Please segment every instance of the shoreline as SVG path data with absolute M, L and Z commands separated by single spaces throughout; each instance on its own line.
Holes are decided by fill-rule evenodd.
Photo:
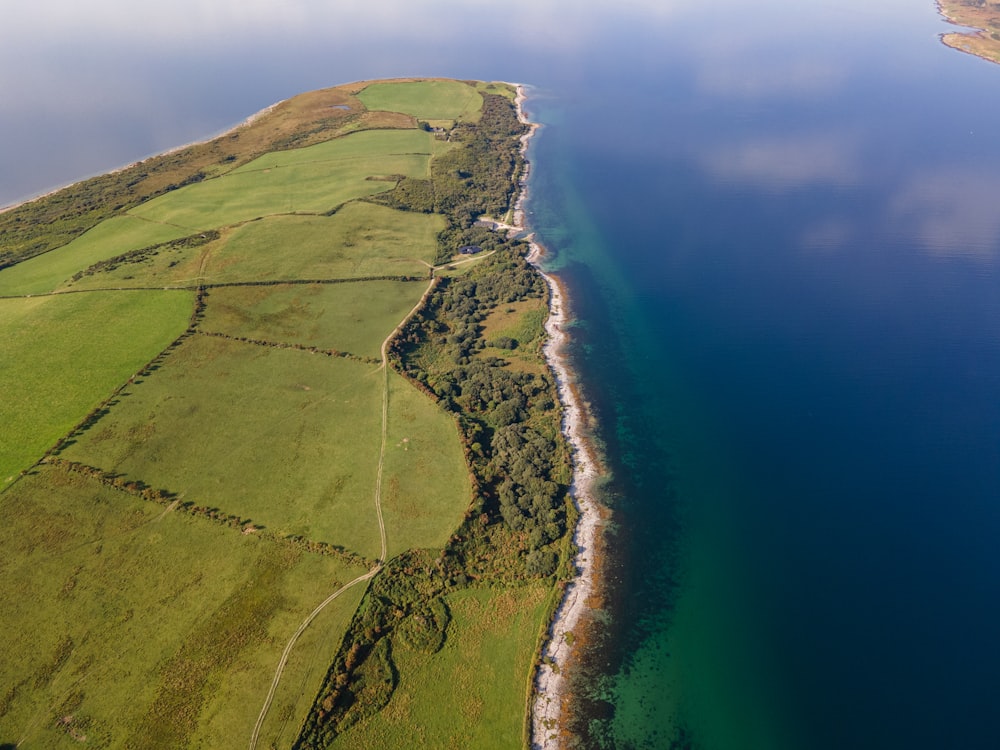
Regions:
M 963 30 L 959 31 L 942 32 L 938 36 L 941 43 L 945 46 L 956 51 L 968 54 L 994 64 L 1000 63 L 1000 41 L 992 36 L 997 30 L 1000 19 L 997 15 L 989 16 L 984 14 L 981 18 L 968 18 L 960 20 L 951 7 L 946 7 L 946 0 L 934 0 L 939 14 L 946 22 Z M 977 14 L 981 9 L 968 7 L 967 12 Z
M 595 594 L 599 539 L 605 517 L 593 494 L 594 484 L 602 473 L 597 451 L 586 435 L 592 420 L 577 387 L 566 351 L 569 337 L 564 328 L 570 319 L 567 293 L 562 280 L 542 268 L 541 261 L 545 251 L 530 232 L 526 237 L 532 249 L 526 260 L 544 277 L 549 289 L 549 315 L 545 324 L 547 339 L 543 349 L 545 358 L 555 377 L 560 401 L 563 407 L 562 430 L 571 451 L 573 462 L 570 495 L 580 514 L 572 535 L 577 550 L 574 560 L 577 575 L 564 589 L 561 601 L 554 613 L 541 654 L 541 660 L 534 678 L 530 709 L 531 747 L 540 750 L 555 750 L 560 747 L 571 697 L 568 682 L 569 667 L 583 638 L 583 633 L 574 633 L 593 609 L 590 599 Z M 530 167 L 526 160 L 512 222 L 514 231 L 528 232 L 525 207 L 528 194 L 527 183 Z M 532 129 L 522 138 L 522 153 L 526 154 L 529 142 L 539 125 L 528 120 L 524 112 L 523 103 L 527 97 L 525 87 L 518 84 L 516 103 L 519 118 Z
M 151 153 L 137 160 L 106 171 L 92 174 L 32 196 L 4 206 L 0 206 L 0 214 L 14 210 L 31 203 L 44 199 L 62 191 L 97 177 L 110 174 L 116 174 L 137 166 L 150 159 L 175 153 L 194 146 L 204 144 L 232 133 L 251 124 L 258 119 L 272 111 L 288 99 L 284 99 L 273 103 L 252 114 L 236 124 L 226 128 L 210 136 L 170 148 L 164 151 Z

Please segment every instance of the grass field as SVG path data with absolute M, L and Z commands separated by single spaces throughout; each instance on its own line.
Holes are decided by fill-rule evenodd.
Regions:
M 283 216 L 245 224 L 227 235 L 218 247 L 213 248 L 205 269 L 205 281 L 213 283 L 253 280 L 331 279 L 392 275 L 426 276 L 437 251 L 436 236 L 445 226 L 440 216 L 404 212 L 368 203 L 349 203 L 332 216 Z
M 84 273 L 71 277 L 57 291 L 77 291 L 119 289 L 154 289 L 184 287 L 191 288 L 200 282 L 203 268 L 213 243 L 211 235 L 196 235 L 196 242 L 189 241 L 190 236 L 175 242 L 169 242 L 127 253 L 124 257 L 120 255 L 104 259 L 95 266 L 88 267 Z
M 451 417 L 399 375 L 390 373 L 390 415 L 385 469 L 386 475 L 383 502 L 383 510 L 391 554 L 414 548 L 430 548 L 443 547 L 449 536 L 459 525 L 464 513 L 471 503 L 471 486 L 455 423 Z
M 482 108 L 482 98 L 474 87 L 458 81 L 431 80 L 421 81 L 379 82 L 368 85 L 357 96 L 369 110 L 382 110 L 400 112 L 425 121 L 451 121 L 474 118 Z
M 399 673 L 399 682 L 389 707 L 338 737 L 332 747 L 336 750 L 366 750 L 370 748 L 454 748 L 458 750 L 524 748 L 524 722 L 532 654 L 544 624 L 551 590 L 541 584 L 528 587 L 498 591 L 477 588 L 449 595 L 446 600 L 452 617 L 444 647 L 433 656 L 400 647 L 392 651 Z
M 0 271 L 0 296 L 34 294 L 52 291 L 68 280 L 75 273 L 83 270 L 94 263 L 136 249 L 178 238 L 190 234 L 185 229 L 146 221 L 134 217 L 120 216 L 103 222 L 66 246 Z
M 506 360 L 511 368 L 522 372 L 541 373 L 548 367 L 540 360 L 538 349 L 541 342 L 540 332 L 548 315 L 547 303 L 538 297 L 499 306 L 486 317 L 482 324 L 482 333 L 488 345 L 482 353 L 487 356 L 495 356 Z M 516 347 L 512 349 L 497 347 L 493 344 L 506 337 L 516 342 Z
M 243 747 L 274 669 L 275 655 L 307 612 L 339 582 L 350 580 L 360 572 L 326 556 L 312 555 L 208 521 L 170 512 L 60 469 L 44 467 L 0 498 L 0 541 L 6 553 L 0 559 L 0 629 L 4 634 L 5 657 L 0 661 L 0 738 L 26 748 L 122 747 Z M 323 637 L 325 653 L 336 643 L 360 597 L 360 589 L 337 601 L 316 624 L 310 644 L 314 655 Z M 291 665 L 284 703 L 294 704 L 300 692 L 311 701 L 322 674 L 300 659 Z
M 152 221 L 182 227 L 186 233 L 218 228 L 272 215 L 298 212 L 311 213 L 327 212 L 348 201 L 391 189 L 394 185 L 393 176 L 427 177 L 431 156 L 447 149 L 449 145 L 420 130 L 388 130 L 384 131 L 364 131 L 304 148 L 267 154 L 228 174 L 184 187 L 152 200 L 133 210 L 129 214 Z
M 193 294 L 175 291 L 150 293 L 118 292 L 63 295 L 0 300 L 0 394 L 0 425 L 0 488 L 5 487 L 18 472 L 29 467 L 65 433 L 180 334 L 186 326 L 193 307 Z
M 302 285 L 275 285 L 251 287 L 223 287 L 212 289 L 208 295 L 203 330 L 267 341 L 294 343 L 345 352 L 361 357 L 378 358 L 382 342 L 419 300 L 428 282 L 374 281 Z
M 65 458 L 113 471 L 180 494 L 181 499 L 250 519 L 272 531 L 339 545 L 374 559 L 379 552 L 379 536 L 374 509 L 375 469 L 379 451 L 381 383 L 374 366 L 300 351 L 271 348 L 197 335 L 166 357 L 160 369 L 127 391 L 118 405 L 64 453 Z

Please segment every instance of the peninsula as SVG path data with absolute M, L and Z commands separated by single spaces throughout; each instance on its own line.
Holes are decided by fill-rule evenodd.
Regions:
M 970 32 L 953 32 L 941 35 L 943 43 L 952 48 L 975 55 L 992 62 L 1000 63 L 1000 2 L 988 0 L 938 0 L 939 11 L 949 21 L 957 25 L 979 30 Z
M 302 94 L 268 108 L 227 133 L 77 184 L 0 213 L 0 325 L 6 344 L 0 372 L 2 560 L 0 624 L 6 658 L 0 665 L 0 746 L 180 748 L 522 747 L 556 737 L 562 693 L 553 665 L 586 596 L 586 582 L 561 610 L 565 587 L 576 578 L 574 534 L 579 514 L 569 487 L 585 488 L 595 464 L 579 436 L 585 417 L 560 353 L 565 302 L 557 283 L 534 267 L 539 250 L 522 231 L 528 125 L 515 85 L 429 78 L 356 83 Z M 596 516 L 590 507 L 578 543 L 593 543 Z

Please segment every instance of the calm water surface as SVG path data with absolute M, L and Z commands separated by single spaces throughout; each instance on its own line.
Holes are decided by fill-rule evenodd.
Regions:
M 277 12 L 266 1 L 213 16 L 191 0 L 175 11 L 118 10 L 123 26 L 81 27 L 84 17 L 16 16 L 26 31 L 2 41 L 0 85 L 0 203 L 212 133 L 291 93 L 354 79 L 411 74 L 531 81 L 531 112 L 546 125 L 533 145 L 532 221 L 573 291 L 577 364 L 601 421 L 613 477 L 607 492 L 615 512 L 611 621 L 588 680 L 588 745 L 624 748 L 694 747 L 709 750 L 1000 747 L 997 627 L 1000 606 L 1000 282 L 998 278 L 1000 169 L 1000 68 L 943 48 L 935 36 L 946 28 L 929 1 L 716 2 L 533 3 L 369 3 L 332 9 L 302 1 Z

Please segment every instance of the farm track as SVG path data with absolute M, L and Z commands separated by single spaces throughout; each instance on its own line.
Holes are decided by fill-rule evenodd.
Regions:
M 482 260 L 496 252 L 492 251 L 481 255 L 434 266 L 427 264 L 431 275 L 430 282 L 419 300 L 381 343 L 379 369 L 382 374 L 381 425 L 380 446 L 376 473 L 375 508 L 380 538 L 380 556 L 372 569 L 337 589 L 315 607 L 301 623 L 285 645 L 263 705 L 251 734 L 248 750 L 256 750 L 262 729 L 291 653 L 300 637 L 325 608 L 355 586 L 370 580 L 382 570 L 388 556 L 387 537 L 382 508 L 382 491 L 385 457 L 388 439 L 389 401 L 389 374 L 388 349 L 392 341 L 409 321 L 424 305 L 438 283 L 437 272 Z M 370 278 L 295 279 L 257 282 L 202 283 L 182 286 L 150 287 L 113 287 L 86 289 L 75 289 L 20 295 L 0 295 L 0 299 L 25 299 L 39 297 L 119 291 L 194 291 L 219 287 L 350 283 L 380 280 L 396 280 L 401 277 L 386 276 Z M 188 334 L 196 332 L 211 335 L 205 332 L 188 330 Z M 271 342 L 248 342 L 260 345 Z M 173 509 L 168 508 L 161 516 Z
M 383 376 L 381 407 L 381 432 L 374 501 L 380 537 L 380 555 L 376 564 L 369 572 L 358 577 L 334 592 L 316 607 L 303 621 L 285 646 L 263 706 L 253 730 L 249 743 L 249 750 L 256 750 L 263 725 L 284 671 L 289 656 L 299 638 L 318 615 L 332 602 L 345 592 L 359 583 L 366 582 L 380 572 L 387 559 L 387 538 L 382 508 L 382 487 L 386 449 L 388 440 L 389 400 L 389 377 L 388 348 L 391 342 L 424 304 L 437 284 L 437 279 L 432 279 L 420 299 L 383 341 L 380 350 L 381 362 L 379 368 Z

